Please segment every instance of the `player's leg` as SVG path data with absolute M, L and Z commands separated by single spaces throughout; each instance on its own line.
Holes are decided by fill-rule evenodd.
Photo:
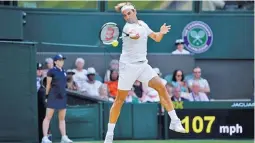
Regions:
M 66 124 L 65 119 L 66 113 L 66 109 L 63 109 L 59 110 L 59 114 L 58 112 L 59 116 L 58 114 L 59 120 L 59 128 L 62 136 L 61 141 L 61 143 L 72 143 L 72 141 L 67 137 L 66 132 Z
M 150 80 L 149 79 L 148 86 L 154 89 L 159 93 L 161 105 L 169 112 L 169 111 L 173 111 L 174 109 L 173 103 L 172 103 L 169 95 L 167 91 L 160 78 L 161 77 L 156 76 L 154 77 Z M 176 116 L 173 116 L 174 119 L 176 119 Z
M 109 123 L 111 124 L 115 124 L 117 121 L 120 114 L 121 109 L 123 104 L 124 103 L 129 91 L 127 90 L 122 90 L 118 89 L 118 94 L 111 108 L 110 113 Z
M 46 115 L 43 121 L 43 126 L 42 124 L 43 128 L 43 136 L 44 136 L 42 140 L 42 143 L 50 143 L 52 142 L 48 139 L 47 134 L 48 136 L 49 125 L 51 120 L 54 113 L 54 109 L 47 108 L 46 111 Z
M 181 122 L 177 115 L 176 114 L 175 109 L 174 111 L 174 106 L 166 89 L 166 88 L 162 82 L 161 79 L 153 70 L 150 65 L 147 64 L 144 69 L 144 71 L 139 78 L 142 82 L 148 83 L 148 86 L 156 90 L 159 94 L 160 98 L 160 102 L 162 106 L 166 109 L 171 119 L 170 129 L 175 131 L 184 133 L 185 131 L 186 130 L 182 127 Z
M 112 143 L 113 139 L 114 131 L 115 126 L 120 114 L 122 106 L 125 101 L 126 98 L 128 94 L 128 90 L 118 90 L 118 93 L 112 106 L 110 110 L 110 115 L 109 119 L 108 128 L 105 139 L 104 143 Z
M 114 130 L 115 126 L 120 114 L 122 106 L 128 94 L 128 91 L 131 90 L 132 87 L 134 83 L 137 78 L 138 70 L 137 71 L 134 67 L 127 65 L 124 66 L 120 64 L 119 72 L 118 89 L 118 93 L 112 106 L 110 111 L 110 115 L 109 119 L 108 128 L 105 139 L 104 143 L 112 143 L 113 141 Z
M 124 103 L 126 98 L 128 94 L 128 90 L 122 90 L 118 89 L 118 93 L 112 106 L 110 110 L 109 123 L 108 128 L 108 132 L 113 132 L 114 130 L 115 125 L 119 117 L 123 103 Z

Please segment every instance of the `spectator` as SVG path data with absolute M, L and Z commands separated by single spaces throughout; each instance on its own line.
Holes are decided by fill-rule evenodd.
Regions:
M 84 86 L 85 90 L 85 93 L 86 91 L 89 95 L 96 96 L 100 96 L 99 93 L 99 89 L 102 84 L 100 81 L 95 80 L 96 71 L 95 70 L 93 67 L 89 67 L 91 68 L 88 68 L 87 73 L 87 79 Z
M 143 97 L 143 101 L 146 102 L 159 102 L 160 100 L 158 92 L 154 89 L 150 87 L 144 86 L 143 87 L 145 90 L 145 96 L 147 97 Z M 160 68 L 153 68 L 153 69 L 158 75 L 160 78 L 162 75 L 162 74 L 159 69 Z M 166 86 L 167 82 L 165 79 L 161 78 L 162 83 Z
M 37 107 L 38 113 L 37 111 L 38 115 L 38 121 L 39 137 L 40 141 L 43 137 L 42 127 L 43 121 L 45 117 L 46 111 L 46 104 L 45 99 L 46 101 L 46 94 L 45 96 L 46 90 L 46 82 L 47 78 L 45 76 L 41 81 L 40 87 L 37 93 Z
M 54 67 L 53 60 L 52 58 L 46 58 L 45 60 L 46 68 L 43 72 L 43 77 L 46 77 L 47 75 L 48 70 Z
M 37 79 L 36 77 L 37 81 L 37 84 L 36 82 L 37 88 L 37 93 L 41 85 L 41 81 L 43 76 L 42 64 L 41 63 L 37 63 Z
M 192 92 L 188 94 L 181 94 L 181 98 L 182 97 L 190 101 L 209 101 L 209 100 L 206 94 L 202 92 L 200 92 L 200 83 L 198 81 L 194 81 L 192 82 L 192 86 L 191 90 Z
M 196 81 L 200 84 L 200 92 L 206 93 L 208 95 L 209 92 L 210 94 L 210 88 L 207 80 L 201 77 L 201 68 L 199 67 L 197 67 L 193 69 L 193 78 L 188 81 L 188 86 L 191 90 L 192 84 L 195 80 Z
M 167 83 L 166 86 L 167 91 L 171 99 L 172 96 L 173 90 L 173 85 L 171 83 Z
M 190 54 L 190 52 L 184 49 L 184 43 L 183 39 L 177 39 L 175 43 L 175 44 L 177 47 L 177 49 L 176 50 L 172 52 L 172 54 L 179 55 L 185 55 Z
M 183 71 L 181 70 L 175 70 L 173 74 L 172 81 L 172 85 L 175 87 L 179 86 L 181 88 L 181 92 L 189 92 L 188 89 L 186 82 L 184 80 L 184 76 L 185 78 Z
M 144 93 L 144 90 L 143 85 L 140 81 L 136 80 L 133 86 L 133 90 L 135 95 L 140 98 L 143 97 Z
M 106 72 L 104 79 L 104 82 L 106 82 L 110 81 L 110 71 L 113 70 L 118 70 L 119 66 L 119 61 L 115 59 L 111 60 L 111 61 L 109 65 L 109 68 Z
M 182 91 L 181 93 L 181 88 L 178 86 L 177 86 L 173 88 L 173 96 L 171 98 L 172 101 L 185 101 L 186 99 L 182 97 L 181 98 Z
M 83 58 L 77 58 L 75 62 L 76 67 L 77 68 L 73 70 L 75 74 L 74 73 L 73 79 L 75 83 L 76 83 L 79 90 L 80 91 L 82 92 L 86 90 L 85 88 L 85 84 L 87 79 L 87 70 L 84 69 L 85 62 Z
M 115 98 L 117 96 L 118 82 L 119 74 L 117 70 L 111 70 L 110 73 L 110 81 L 106 82 L 105 83 L 107 84 L 110 95 L 110 96 Z
M 135 92 L 134 93 L 134 88 L 131 88 L 133 89 L 129 91 L 128 94 L 128 95 L 125 101 L 128 103 L 140 103 L 140 101 Z
M 224 0 L 210 1 L 212 0 L 208 1 L 210 0 L 206 1 L 203 1 L 202 4 L 202 10 L 205 11 L 215 11 L 217 9 L 223 9 L 225 5 L 225 4 Z
M 114 101 L 114 99 L 110 97 L 108 97 L 109 94 L 107 84 L 102 84 L 99 89 L 99 94 L 101 98 L 112 102 Z
M 71 70 L 67 70 L 67 88 L 71 90 L 78 90 L 77 84 L 73 81 L 73 76 L 75 73 Z

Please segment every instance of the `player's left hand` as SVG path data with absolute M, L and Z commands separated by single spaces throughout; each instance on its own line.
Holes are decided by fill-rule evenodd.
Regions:
M 165 34 L 167 34 L 171 28 L 171 25 L 167 25 L 167 27 L 165 22 L 161 27 L 160 29 L 160 33 Z

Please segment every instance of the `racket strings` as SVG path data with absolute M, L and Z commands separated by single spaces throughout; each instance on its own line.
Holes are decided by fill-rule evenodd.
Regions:
M 120 35 L 120 31 L 117 25 L 117 24 L 111 22 L 107 22 L 109 23 L 104 24 L 101 29 L 100 34 L 100 40 L 101 40 L 103 44 L 109 45 L 112 44 L 113 41 L 118 40 Z

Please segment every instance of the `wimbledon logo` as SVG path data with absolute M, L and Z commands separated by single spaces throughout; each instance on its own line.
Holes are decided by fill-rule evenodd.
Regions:
M 185 46 L 187 49 L 193 53 L 202 53 L 207 51 L 211 46 L 213 42 L 213 34 L 211 28 L 205 23 L 201 21 L 194 21 L 187 24 L 182 33 L 182 36 L 184 40 Z

